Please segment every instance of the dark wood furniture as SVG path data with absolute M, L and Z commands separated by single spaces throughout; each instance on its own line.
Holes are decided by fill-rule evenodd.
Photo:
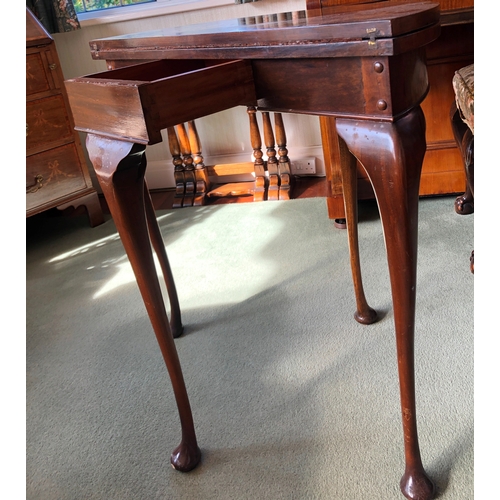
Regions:
M 200 457 L 191 411 L 174 340 L 182 331 L 182 322 L 172 277 L 144 178 L 146 145 L 162 141 L 160 130 L 236 105 L 255 106 L 259 109 L 334 117 L 345 198 L 358 322 L 369 323 L 376 320 L 376 312 L 367 305 L 362 286 L 357 245 L 356 206 L 356 161 L 364 164 L 377 197 L 386 242 L 394 311 L 406 467 L 400 489 L 407 498 L 425 500 L 433 497 L 435 487 L 422 466 L 417 435 L 414 366 L 414 340 L 418 204 L 421 169 L 426 149 L 424 115 L 420 106 L 430 88 L 427 73 L 425 47 L 440 35 L 438 3 L 377 2 L 368 8 L 353 7 L 331 16 L 307 17 L 306 13 L 290 13 L 284 21 L 272 17 L 262 24 L 247 25 L 240 19 L 91 41 L 92 57 L 122 66 L 128 62 L 134 65 L 66 81 L 77 129 L 87 133 L 87 148 L 104 194 L 131 263 L 171 378 L 180 416 L 183 439 L 170 458 L 177 470 L 190 471 L 199 463 Z M 169 324 L 151 250 L 155 249 L 164 268 L 173 313 Z
M 64 85 L 64 80 L 57 53 L 53 40 L 30 10 L 26 7 L 26 215 L 30 216 L 55 207 L 62 209 L 84 205 L 87 209 L 91 226 L 96 226 L 104 221 L 97 193 L 93 187 L 79 137 L 75 131 Z
M 465 193 L 455 199 L 455 212 L 461 215 L 467 215 L 474 212 L 474 64 L 470 65 L 459 69 L 455 74 L 452 82 L 455 95 L 455 101 L 451 108 L 450 115 L 452 126 L 457 144 L 462 156 L 464 169 L 467 181 Z M 470 259 L 470 268 L 472 273 L 474 273 L 474 252 L 473 250 Z
M 291 200 L 293 185 L 286 141 L 286 134 L 281 113 L 274 113 L 274 130 L 271 121 L 271 117 L 268 111 L 262 111 L 263 133 L 264 141 L 260 131 L 256 115 L 258 110 L 253 106 L 248 106 L 247 111 L 250 129 L 250 141 L 253 148 L 254 161 L 250 162 L 210 165 L 205 165 L 200 137 L 194 119 L 167 129 L 169 148 L 172 155 L 174 167 L 175 193 L 173 208 L 205 205 L 212 198 L 251 196 L 254 201 L 277 200 Z M 240 174 L 253 175 L 253 180 L 227 183 L 221 179 Z M 262 148 L 263 142 L 266 147 L 266 160 Z
M 420 196 L 462 193 L 465 188 L 465 178 L 461 162 L 461 155 L 455 141 L 449 118 L 449 104 L 454 98 L 450 83 L 456 70 L 473 62 L 474 54 L 474 0 L 440 0 L 441 22 L 441 34 L 437 39 L 426 46 L 426 57 L 430 90 L 422 105 L 427 125 L 426 133 L 427 149 L 424 161 L 419 192 Z M 328 202 L 330 218 L 335 219 L 340 227 L 344 227 L 341 220 L 345 218 L 342 185 L 334 120 L 329 117 L 320 117 L 320 124 L 323 141 L 325 168 L 331 192 Z M 345 8 L 346 4 L 358 4 L 358 8 L 366 8 L 374 2 L 380 3 L 388 0 L 306 0 L 307 10 L 316 15 L 325 15 Z M 358 163 L 358 196 L 361 200 L 374 198 L 373 190 L 364 168 Z M 402 0 L 411 4 L 413 0 Z

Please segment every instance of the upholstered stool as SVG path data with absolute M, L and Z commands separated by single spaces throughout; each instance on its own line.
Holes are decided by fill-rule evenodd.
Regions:
M 455 202 L 455 211 L 459 214 L 469 214 L 474 212 L 474 63 L 457 71 L 454 76 L 452 82 L 455 95 L 455 102 L 452 106 L 451 113 L 451 120 L 455 138 L 461 152 L 465 170 L 467 183 L 465 193 L 457 198 Z M 471 271 L 474 272 L 474 251 L 472 251 L 471 260 Z

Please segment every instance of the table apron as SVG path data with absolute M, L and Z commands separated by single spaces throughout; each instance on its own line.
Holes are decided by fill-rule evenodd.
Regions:
M 253 60 L 252 65 L 259 108 L 283 112 L 350 117 L 357 117 L 365 119 L 392 120 L 404 114 L 417 105 L 425 98 L 428 90 L 428 80 L 424 49 L 418 49 L 398 56 L 381 56 L 356 58 L 314 59 L 281 59 Z

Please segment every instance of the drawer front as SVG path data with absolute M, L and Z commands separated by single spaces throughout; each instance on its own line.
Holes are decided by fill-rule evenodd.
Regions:
M 56 95 L 51 97 L 28 102 L 26 104 L 26 118 L 27 122 L 26 139 L 26 147 L 28 151 L 34 148 L 39 148 L 44 145 L 69 139 L 73 136 L 71 126 L 66 111 L 64 101 L 62 95 Z
M 26 55 L 26 94 L 27 96 L 42 92 L 50 91 L 52 88 L 51 82 L 46 72 L 47 64 L 40 51 L 35 53 Z
M 87 187 L 75 145 L 71 143 L 42 153 L 26 157 L 26 209 L 30 210 L 42 204 L 54 202 L 54 207 L 59 199 L 62 204 L 64 197 Z

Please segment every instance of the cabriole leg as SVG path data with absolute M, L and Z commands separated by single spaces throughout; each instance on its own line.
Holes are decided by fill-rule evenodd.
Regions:
M 434 494 L 434 486 L 423 468 L 418 441 L 415 397 L 414 338 L 416 285 L 418 201 L 420 175 L 426 147 L 425 138 L 425 121 L 421 108 L 417 107 L 396 122 L 359 121 L 337 118 L 337 131 L 347 144 L 348 148 L 363 164 L 373 185 L 380 211 L 386 244 L 393 301 L 395 326 L 406 465 L 400 486 L 405 497 L 414 500 L 430 500 Z
M 172 452 L 171 465 L 178 470 L 186 472 L 194 468 L 200 461 L 201 453 L 197 443 L 190 405 L 176 348 L 168 320 L 154 262 L 145 209 L 144 192 L 144 175 L 146 167 L 145 145 L 136 144 L 109 139 L 89 134 L 86 141 L 88 152 L 111 213 L 134 272 L 143 299 L 171 379 L 181 422 L 182 438 L 180 445 Z
M 340 136 L 339 139 L 340 165 L 342 180 L 348 237 L 351 267 L 357 308 L 354 317 L 359 323 L 368 325 L 376 322 L 378 318 L 376 311 L 368 305 L 363 288 L 360 263 L 358 235 L 358 218 L 357 195 L 357 163 L 356 159 L 349 151 L 346 144 Z
M 146 217 L 151 241 L 158 258 L 165 282 L 169 299 L 171 312 L 170 327 L 174 338 L 178 338 L 183 332 L 180 307 L 174 279 L 169 262 L 161 233 L 158 224 L 150 194 L 145 181 L 144 184 L 144 196 Z

